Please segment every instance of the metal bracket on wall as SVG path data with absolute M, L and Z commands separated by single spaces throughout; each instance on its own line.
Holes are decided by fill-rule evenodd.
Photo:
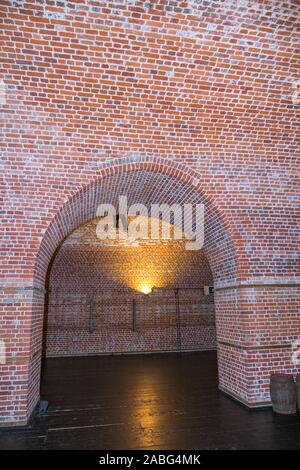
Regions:
M 134 299 L 132 299 L 132 330 L 133 332 L 136 331 L 136 300 Z
M 90 300 L 89 305 L 89 324 L 88 322 L 89 333 L 92 334 L 93 332 L 93 319 L 94 305 L 94 301 L 92 300 Z
M 179 292 L 179 288 L 177 288 L 173 291 L 175 292 L 176 308 L 176 317 L 177 343 L 177 347 L 179 352 L 181 352 L 182 348 L 181 335 L 181 331 L 180 312 L 180 305 Z

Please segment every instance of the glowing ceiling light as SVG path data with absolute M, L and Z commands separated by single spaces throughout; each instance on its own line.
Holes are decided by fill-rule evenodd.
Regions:
M 147 295 L 151 293 L 152 292 L 152 288 L 150 286 L 146 285 L 142 286 L 141 286 L 140 290 L 143 294 Z

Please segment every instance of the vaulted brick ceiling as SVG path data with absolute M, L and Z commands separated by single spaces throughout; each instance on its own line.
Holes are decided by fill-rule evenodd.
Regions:
M 164 204 L 204 204 L 205 209 L 204 218 L 204 251 L 208 258 L 215 279 L 234 276 L 236 262 L 232 244 L 229 233 L 220 216 L 209 200 L 191 184 L 186 184 L 177 178 L 164 173 L 146 170 L 137 170 L 133 171 L 126 171 L 112 175 L 96 181 L 84 190 L 77 193 L 74 198 L 66 203 L 56 217 L 47 232 L 42 244 L 38 260 L 37 269 L 40 275 L 44 276 L 49 262 L 53 254 L 63 239 L 73 230 L 96 217 L 99 204 L 108 203 L 118 207 L 119 196 L 128 196 L 128 206 L 136 203 L 143 204 L 148 208 L 150 213 L 152 203 Z

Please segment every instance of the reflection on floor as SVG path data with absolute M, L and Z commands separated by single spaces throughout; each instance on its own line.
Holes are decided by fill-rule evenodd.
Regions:
M 42 385 L 42 397 L 49 401 L 49 409 L 44 419 L 35 419 L 26 429 L 4 430 L 0 431 L 0 449 L 185 449 L 300 449 L 300 416 L 276 416 L 270 409 L 262 411 L 249 411 L 217 390 L 217 377 L 216 354 L 212 352 L 192 352 L 194 353 L 87 357 L 52 359 L 46 361 Z

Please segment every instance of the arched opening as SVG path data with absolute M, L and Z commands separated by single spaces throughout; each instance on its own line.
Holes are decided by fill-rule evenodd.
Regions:
M 48 228 L 44 231 L 35 260 L 33 285 L 30 289 L 28 309 L 31 313 L 31 320 L 29 334 L 30 355 L 26 364 L 26 382 L 29 388 L 19 396 L 26 399 L 26 405 L 14 413 L 14 420 L 20 422 L 27 422 L 39 400 L 40 392 L 41 357 L 46 291 L 46 303 L 50 301 L 47 282 L 47 274 L 55 253 L 70 234 L 96 218 L 99 205 L 105 203 L 118 207 L 119 196 L 127 196 L 128 208 L 134 204 L 143 204 L 150 212 L 152 204 L 181 205 L 188 204 L 192 206 L 200 205 L 204 206 L 204 242 L 201 253 L 209 265 L 214 287 L 214 303 L 218 357 L 219 388 L 232 396 L 249 404 L 258 402 L 257 395 L 253 394 L 249 399 L 249 381 L 245 355 L 237 343 L 242 333 L 242 326 L 239 320 L 239 295 L 235 285 L 242 278 L 246 260 L 243 250 L 232 226 L 223 213 L 201 188 L 201 183 L 196 174 L 179 165 L 159 159 L 150 162 L 116 161 L 115 165 L 108 164 L 101 169 L 101 174 L 86 186 L 80 189 L 67 199 L 57 211 L 49 217 Z M 173 283 L 172 288 L 183 287 Z M 157 289 L 155 295 L 161 291 Z
M 237 248 L 234 243 L 235 232 L 222 213 L 202 190 L 199 179 L 190 174 L 185 172 L 177 165 L 162 164 L 160 161 L 156 163 L 142 164 L 126 164 L 109 167 L 103 172 L 103 177 L 96 178 L 87 186 L 78 191 L 64 204 L 52 219 L 41 242 L 35 265 L 35 285 L 44 287 L 45 279 L 49 264 L 53 255 L 62 241 L 75 229 L 97 217 L 97 208 L 104 203 L 118 207 L 119 196 L 126 195 L 128 206 L 136 204 L 142 204 L 151 212 L 150 206 L 156 204 L 166 204 L 171 207 L 175 204 L 203 205 L 205 210 L 204 237 L 204 243 L 203 250 L 209 262 L 215 282 L 221 285 L 235 281 L 239 275 Z
M 199 180 L 171 166 L 150 164 L 132 165 L 128 167 L 116 166 L 78 192 L 64 204 L 49 226 L 42 241 L 36 261 L 35 278 L 36 285 L 43 287 L 50 264 L 52 269 L 48 278 L 47 307 L 47 346 L 48 356 L 126 352 L 216 349 L 217 338 L 226 335 L 227 319 L 221 316 L 224 311 L 222 288 L 235 283 L 238 277 L 238 261 L 231 231 L 224 218 L 212 202 L 201 190 Z M 135 269 L 122 269 L 110 253 L 109 267 L 104 265 L 104 247 L 95 251 L 91 246 L 96 243 L 95 228 L 98 206 L 104 203 L 118 207 L 120 196 L 126 196 L 128 207 L 137 204 L 143 204 L 151 214 L 151 208 L 154 204 L 204 206 L 204 244 L 200 251 L 187 251 L 181 246 L 175 254 L 172 244 L 161 252 L 165 263 L 150 282 L 153 292 L 147 297 L 138 292 L 142 287 L 145 270 L 139 270 L 135 259 Z M 219 365 L 219 382 L 222 389 L 238 396 L 245 392 L 243 379 L 237 375 L 227 361 L 226 343 L 218 343 L 219 358 L 225 356 Z M 163 304 L 171 310 L 167 322 L 171 323 L 168 328 L 159 325 L 154 328 L 151 322 L 162 322 Z M 179 278 L 173 280 L 168 265 L 171 253 Z M 107 288 L 108 283 L 114 283 L 115 292 L 112 303 Z M 203 291 L 211 285 L 216 288 L 215 302 L 212 294 Z M 238 309 L 237 299 L 229 300 L 227 295 L 226 304 Z M 183 320 L 178 334 L 178 304 Z M 113 319 L 119 301 L 124 311 L 123 316 L 117 313 Z M 144 263 L 151 263 L 149 245 Z M 160 303 L 160 315 L 154 314 L 156 302 Z M 125 263 L 134 256 L 132 251 L 125 258 Z M 76 278 L 82 283 L 80 287 L 76 286 Z M 238 371 L 240 365 L 236 363 L 232 366 Z M 37 388 L 39 383 L 39 374 L 35 379 Z M 160 249 L 157 244 L 152 250 Z M 99 292 L 101 282 L 104 288 Z M 90 269 L 94 270 L 92 277 Z M 177 298 L 179 288 L 179 303 Z
M 49 358 L 57 357 L 61 359 L 45 359 L 46 366 L 41 397 L 49 400 L 50 406 L 62 404 L 61 397 L 53 404 L 47 387 L 51 387 L 51 373 L 57 374 L 58 381 L 64 383 L 63 371 L 51 370 L 51 364 L 63 364 L 71 375 L 82 375 L 84 370 L 92 367 L 94 377 L 101 375 L 101 371 L 106 370 L 107 355 L 122 353 L 131 355 L 128 361 L 133 361 L 132 353 L 181 353 L 197 351 L 196 360 L 205 367 L 209 364 L 210 383 L 216 388 L 215 369 L 217 339 L 214 296 L 209 287 L 227 285 L 235 281 L 237 277 L 238 265 L 231 234 L 226 226 L 226 222 L 214 205 L 193 182 L 172 174 L 164 169 L 135 168 L 117 172 L 97 180 L 79 192 L 63 206 L 50 225 L 42 241 L 36 264 L 36 283 L 43 283 L 46 276 L 46 313 L 47 319 L 44 323 L 44 357 Z M 174 239 L 174 233 L 177 229 L 172 211 L 170 223 L 160 220 L 159 240 L 151 239 L 151 217 L 147 218 L 147 234 L 132 243 L 132 239 L 101 240 L 97 231 L 99 204 L 112 204 L 119 214 L 120 197 L 126 196 L 128 209 L 134 204 L 145 205 L 150 216 L 153 205 L 167 205 L 172 208 L 188 206 L 204 206 L 204 243 L 201 249 L 186 249 L 187 238 Z M 81 397 L 77 394 L 71 403 L 84 406 L 89 390 L 94 390 L 95 382 L 90 377 L 83 380 Z M 120 369 L 135 370 L 136 362 L 120 365 L 120 359 L 113 356 L 110 366 L 119 375 Z M 146 371 L 151 367 L 148 354 L 142 371 L 152 382 L 153 376 Z M 170 239 L 161 239 L 162 225 L 170 227 Z M 223 370 L 225 361 L 218 366 L 226 387 L 227 377 Z M 124 229 L 122 220 L 115 220 L 117 234 Z M 182 356 L 177 356 L 178 360 L 171 364 L 174 372 Z M 67 356 L 85 356 L 68 362 Z M 220 311 L 220 295 L 217 299 L 216 312 Z M 166 368 L 164 373 L 168 375 L 167 361 L 160 359 Z M 185 374 L 193 376 L 191 371 L 185 366 Z M 90 400 L 99 405 L 96 398 L 94 394 Z M 145 294 L 145 287 L 151 289 L 151 293 Z M 188 361 L 194 367 L 194 356 Z M 132 383 L 132 394 L 137 393 Z M 156 390 L 152 398 L 158 399 Z M 130 224 L 131 220 L 129 216 L 125 223 Z M 119 389 L 119 381 L 113 385 Z M 90 384 L 85 388 L 85 380 Z M 159 368 L 156 362 L 156 375 Z M 192 377 L 189 385 L 193 387 Z

